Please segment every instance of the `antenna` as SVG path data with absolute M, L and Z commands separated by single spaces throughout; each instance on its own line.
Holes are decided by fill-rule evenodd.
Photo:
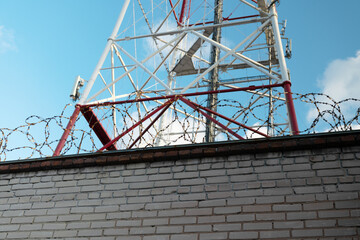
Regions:
M 212 1 L 170 0 L 155 3 L 142 0 L 125 0 L 114 28 L 107 41 L 103 52 L 96 66 L 79 98 L 79 85 L 75 82 L 72 93 L 73 99 L 79 99 L 72 116 L 54 153 L 59 156 L 80 113 L 89 124 L 90 129 L 95 133 L 100 141 L 98 151 L 209 142 L 289 135 L 295 135 L 299 133 L 291 91 L 291 85 L 284 53 L 282 38 L 285 33 L 286 20 L 283 24 L 283 31 L 279 30 L 278 15 L 276 9 L 277 1 L 255 0 L 216 0 Z M 286 51 L 291 50 L 291 41 L 288 41 Z

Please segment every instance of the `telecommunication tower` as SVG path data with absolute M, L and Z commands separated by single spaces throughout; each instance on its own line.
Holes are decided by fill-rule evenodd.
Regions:
M 196 1 L 186 0 L 125 0 L 112 33 L 107 40 L 105 48 L 93 72 L 87 81 L 77 76 L 71 96 L 77 103 L 75 109 L 54 153 L 55 157 L 60 154 L 80 112 L 102 144 L 98 151 L 220 141 L 288 135 L 295 135 L 299 133 L 291 91 L 291 84 L 285 58 L 291 55 L 291 42 L 284 37 L 286 22 L 282 23 L 282 30 L 280 30 L 276 8 L 279 0 L 200 0 Z M 286 41 L 286 50 L 282 47 Z

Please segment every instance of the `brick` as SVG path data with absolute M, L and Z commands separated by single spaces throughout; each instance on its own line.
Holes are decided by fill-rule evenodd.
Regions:
M 258 180 L 271 180 L 282 179 L 286 178 L 286 174 L 282 172 L 278 172 L 280 173 L 265 173 L 259 174 L 258 178 L 260 179 Z
M 167 218 L 145 218 L 147 219 L 143 219 L 142 226 L 155 226 L 168 225 L 169 221 L 169 219 Z
M 190 209 L 186 209 L 185 211 L 185 215 L 190 216 L 197 216 L 212 215 L 213 209 L 211 208 L 192 208 Z
M 353 184 L 339 184 L 338 187 L 339 191 L 342 192 L 344 191 L 345 193 L 346 191 L 353 192 L 360 191 L 360 183 L 355 184 L 355 183 Z
M 135 227 L 131 228 L 130 229 L 130 235 L 138 235 L 151 234 L 155 233 L 155 227 L 139 227 L 133 228 Z
M 338 209 L 343 209 L 352 208 L 359 209 L 360 207 L 360 200 L 353 200 L 349 201 L 339 201 L 335 202 L 335 208 Z
M 211 200 L 212 199 L 222 199 L 233 198 L 235 194 L 232 190 L 231 192 L 211 192 L 207 194 L 207 198 Z
M 254 170 L 255 173 L 267 173 L 280 172 L 281 170 L 281 166 L 263 166 L 259 167 L 255 167 Z
M 291 211 L 301 211 L 302 209 L 302 208 L 301 204 L 281 204 L 277 205 L 273 205 L 273 211 L 286 211 L 284 212 Z
M 223 239 L 227 239 L 227 233 L 200 233 L 200 238 L 198 239 L 202 240 L 215 239 L 213 240 Z
M 198 206 L 198 201 L 187 201 L 185 202 L 173 202 L 171 203 L 171 207 L 172 209 L 179 208 L 193 208 Z
M 157 211 L 133 211 L 132 214 L 132 218 L 144 218 L 155 217 L 157 213 Z
M 251 205 L 247 206 L 243 206 L 243 212 L 267 212 L 271 211 L 271 205 Z
M 343 169 L 332 169 L 330 170 L 317 170 L 316 173 L 317 171 L 317 176 L 341 176 L 346 175 L 345 170 Z
M 116 222 L 116 226 L 119 227 L 128 227 L 141 226 L 141 220 L 119 220 Z
M 76 237 L 77 233 L 77 231 L 73 230 L 62 230 L 64 231 L 59 230 L 58 231 L 54 231 L 54 233 L 53 237 L 56 238 L 63 238 L 68 237 L 68 238 L 72 237 Z
M 349 160 L 347 161 L 343 161 L 341 162 L 343 167 L 360 167 L 360 161 L 358 160 Z
M 319 203 L 311 203 L 303 204 L 303 208 L 305 211 L 312 210 L 316 210 L 333 209 L 334 207 L 334 206 L 333 202 L 321 202 Z
M 239 207 L 217 207 L 215 208 L 214 209 L 214 214 L 230 214 L 241 213 L 241 208 Z
M 288 178 L 310 178 L 315 177 L 315 172 L 313 171 L 296 171 L 292 172 L 287 172 L 286 174 Z
M 173 218 L 170 218 L 170 224 L 178 225 L 183 224 L 195 224 L 196 222 L 196 217 L 177 217 Z
M 82 237 L 86 237 L 101 236 L 102 234 L 102 229 L 88 229 L 84 230 L 79 230 L 77 236 Z
M 348 236 L 358 236 L 356 230 L 356 228 L 335 228 L 333 229 L 324 229 L 324 232 L 326 237 L 331 236 L 337 236 L 341 237 Z
M 348 217 L 350 215 L 348 210 L 333 210 L 329 211 L 319 211 L 318 214 L 320 218 L 335 218 Z
M 178 186 L 180 182 L 179 180 L 165 180 L 163 181 L 157 181 L 154 183 L 154 187 L 163 187 L 174 186 Z M 190 184 L 187 185 L 193 185 L 192 182 L 194 180 L 190 179 L 192 180 L 180 180 L 183 181 L 189 181 Z M 182 183 L 181 185 L 186 185 Z
M 47 230 L 60 230 L 65 229 L 66 225 L 65 223 L 45 223 L 42 228 L 42 229 Z
M 272 188 L 268 189 L 265 189 L 264 191 L 264 195 L 272 196 L 281 195 L 289 195 L 293 194 L 293 189 L 291 188 Z
M 322 229 L 307 229 L 303 230 L 292 230 L 292 236 L 295 237 L 318 237 L 323 236 L 322 231 Z
M 283 167 L 283 171 L 287 171 L 285 172 L 292 171 L 302 171 L 309 170 L 311 169 L 311 165 L 307 163 L 305 164 L 298 164 L 284 165 Z
M 145 204 L 145 209 L 148 210 L 155 210 L 170 209 L 171 207 L 171 203 L 169 202 L 166 202 L 162 203 L 151 203 Z
M 290 220 L 297 220 L 310 219 L 314 219 L 318 216 L 316 216 L 316 212 L 291 212 L 287 213 L 287 219 Z
M 171 236 L 171 240 L 181 240 L 185 239 L 190 240 L 198 240 L 198 235 L 196 234 L 174 234 L 172 235 Z M 162 238 L 156 238 L 156 240 L 160 239 Z
M 285 197 L 283 196 L 268 196 L 264 197 L 256 197 L 255 199 L 257 204 L 261 204 L 278 203 L 283 203 L 285 201 Z
M 257 214 L 256 215 L 256 220 L 262 221 L 275 220 L 285 220 L 285 213 L 259 213 Z
M 19 224 L 11 224 L 7 225 L 0 225 L 0 232 L 4 232 L 15 231 L 19 230 L 20 226 Z
M 349 175 L 359 175 L 360 173 L 360 168 L 352 168 L 347 170 Z
M 247 175 L 239 175 L 231 176 L 230 179 L 231 182 L 248 182 L 257 180 L 257 174 L 251 174 Z
M 142 197 L 129 197 L 128 199 L 128 203 L 130 204 L 145 203 L 152 202 L 152 197 L 150 196 L 144 196 Z
M 286 202 L 311 202 L 315 201 L 315 195 L 313 194 L 308 194 L 304 195 L 298 195 L 286 196 Z
M 360 226 L 360 218 L 349 218 L 347 219 L 338 219 L 338 226 L 345 227 L 343 226 L 348 227 L 356 227 Z
M 167 174 L 157 174 L 149 176 L 149 181 L 155 181 L 164 180 L 168 180 L 173 179 L 173 173 L 169 173 Z
M 174 175 L 174 179 L 182 179 L 197 178 L 199 177 L 199 172 L 178 172 L 180 173 L 175 173 Z
M 226 200 L 224 199 L 218 199 L 214 200 L 208 200 L 200 201 L 199 203 L 199 207 L 216 207 L 225 206 L 226 204 Z
M 289 238 L 290 236 L 290 231 L 282 230 L 284 231 L 277 230 L 279 231 L 261 231 L 260 234 L 260 239 L 267 239 L 272 238 L 270 239 L 285 238 Z
M 36 238 L 40 239 L 51 238 L 53 234 L 53 232 L 51 231 L 33 231 L 32 233 L 31 231 L 30 238 Z
M 235 223 L 237 224 L 217 224 L 213 225 L 213 231 L 217 232 L 222 231 L 237 231 L 241 230 L 241 224 Z
M 206 198 L 206 194 L 204 193 L 197 193 L 193 194 L 189 193 L 191 194 L 186 194 L 180 195 L 180 200 L 183 201 L 202 200 L 205 200 Z
M 274 221 L 274 228 L 277 229 L 293 229 L 304 228 L 304 222 L 302 221 L 285 221 L 283 222 L 279 221 L 281 222 L 276 221 L 275 223 Z
M 90 222 L 82 221 L 81 222 L 75 221 L 76 222 L 71 222 L 67 223 L 66 229 L 89 229 L 90 227 Z
M 167 234 L 182 233 L 183 231 L 183 227 L 181 226 L 157 226 L 156 229 L 156 233 L 159 234 Z
M 210 232 L 212 228 L 212 225 L 207 225 L 195 224 L 193 225 L 185 225 L 184 228 L 184 232 L 196 232 L 194 233 L 203 232 Z
M 208 184 L 221 183 L 225 183 L 229 182 L 229 177 L 227 176 L 221 176 L 217 177 L 209 177 L 207 178 L 207 182 Z
M 244 223 L 243 226 L 243 230 L 263 230 L 272 229 L 272 223 L 268 222 L 258 222 L 254 223 Z
M 205 223 L 221 223 L 225 222 L 225 216 L 206 216 L 202 217 L 198 217 L 198 223 L 202 224 Z
M 170 240 L 170 236 L 166 235 L 153 235 L 149 236 L 143 236 L 143 238 L 141 239 L 146 240 Z
M 9 232 L 8 234 L 7 232 L 6 239 L 28 239 L 30 234 L 30 232 Z M 2 238 L 5 239 L 5 238 L 6 237 Z M 1 232 L 0 234 L 1 236 Z M 4 234 L 3 236 L 5 236 Z
M 336 223 L 336 220 L 327 220 L 324 219 L 320 220 L 306 220 L 305 223 L 306 228 L 320 228 L 331 227 L 335 227 Z
M 256 189 L 254 190 L 250 190 L 236 191 L 235 194 L 236 197 L 243 197 L 258 196 L 262 196 L 264 190 L 260 189 Z
M 258 232 L 244 231 L 240 231 L 242 232 L 230 232 L 229 235 L 229 239 L 258 239 Z
M 229 222 L 239 222 L 254 221 L 255 219 L 255 214 L 238 214 L 236 215 L 230 215 L 226 217 L 226 221 Z
M 341 167 L 340 164 L 340 162 L 336 161 L 331 162 L 327 161 L 328 162 L 321 162 L 315 163 L 312 165 L 312 169 L 316 169 L 314 170 L 321 169 L 336 169 Z
M 172 210 L 173 209 L 169 210 L 162 210 L 158 211 L 158 216 L 161 217 L 167 217 L 180 216 L 184 216 L 184 210 L 182 209 L 178 209 Z

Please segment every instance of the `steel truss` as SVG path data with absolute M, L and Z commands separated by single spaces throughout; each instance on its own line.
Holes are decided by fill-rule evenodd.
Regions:
M 210 122 L 216 126 L 214 140 L 241 139 L 252 137 L 268 137 L 299 133 L 291 91 L 291 84 L 282 46 L 282 39 L 275 5 L 266 0 L 251 1 L 243 0 L 228 0 L 224 2 L 224 10 L 220 24 L 212 19 L 214 6 L 209 1 L 171 0 L 155 1 L 125 0 L 121 11 L 112 33 L 108 39 L 104 50 L 77 103 L 74 111 L 54 153 L 54 157 L 60 155 L 63 148 L 80 112 L 100 141 L 99 151 L 139 147 L 146 142 L 151 142 L 151 146 L 181 144 L 178 139 L 185 138 L 192 143 L 205 141 L 199 135 L 203 134 L 205 122 Z M 207 76 L 214 68 L 219 71 L 218 91 L 207 91 L 210 81 Z M 215 104 L 221 109 L 215 111 L 204 102 L 209 94 L 219 94 L 220 98 Z M 207 59 L 210 46 L 220 51 L 219 59 L 212 63 Z M 221 28 L 223 40 L 216 41 L 211 38 L 214 28 Z M 127 145 L 123 146 L 119 140 L 130 134 Z M 181 127 L 178 132 L 172 130 L 175 120 Z M 183 126 L 193 124 L 192 133 Z M 172 139 L 172 135 L 177 135 L 177 140 Z M 227 105 L 226 101 L 234 101 Z M 188 123 L 180 123 L 185 119 Z M 230 109 L 236 105 L 237 109 Z M 242 78 L 247 80 L 234 80 Z

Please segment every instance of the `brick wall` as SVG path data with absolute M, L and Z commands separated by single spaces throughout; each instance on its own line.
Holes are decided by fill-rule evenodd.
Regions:
M 360 131 L 352 132 L 258 140 L 129 151 L 114 152 L 0 163 L 0 239 L 94 239 L 171 240 L 184 239 L 188 240 L 219 239 L 357 239 L 360 234 Z

